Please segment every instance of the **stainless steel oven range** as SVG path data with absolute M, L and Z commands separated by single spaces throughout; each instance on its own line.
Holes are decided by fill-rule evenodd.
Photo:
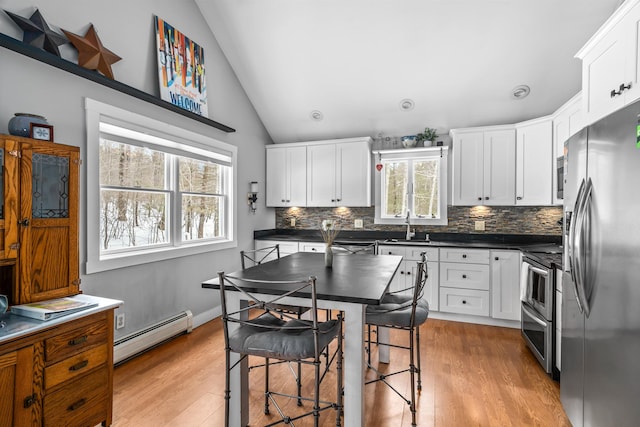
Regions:
M 525 252 L 523 256 L 522 269 L 523 288 L 521 310 L 521 330 L 526 343 L 547 373 L 551 373 L 554 365 L 555 345 L 554 308 L 555 286 L 555 264 L 562 255 L 551 250 L 541 253 Z

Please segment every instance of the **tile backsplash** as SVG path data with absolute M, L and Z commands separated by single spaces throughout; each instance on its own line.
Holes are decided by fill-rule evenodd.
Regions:
M 562 217 L 562 206 L 524 207 L 500 206 L 495 207 L 477 206 L 472 207 L 464 206 L 448 206 L 448 226 L 411 226 L 420 232 L 496 234 L 562 235 L 562 227 L 557 223 Z M 374 224 L 375 208 L 276 208 L 276 229 L 318 229 L 322 220 L 330 218 L 337 219 L 342 230 L 359 230 L 354 228 L 354 220 L 363 220 L 363 230 L 378 231 L 403 231 L 406 226 L 386 225 Z M 475 221 L 485 221 L 485 231 L 475 231 Z M 295 226 L 290 225 L 295 218 Z

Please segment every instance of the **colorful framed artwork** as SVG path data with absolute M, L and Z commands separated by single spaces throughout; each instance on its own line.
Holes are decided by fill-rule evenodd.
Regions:
M 30 137 L 33 139 L 49 141 L 54 141 L 54 129 L 52 125 L 40 124 L 34 123 L 30 123 Z
M 206 87 L 205 78 L 204 49 L 156 15 L 155 21 L 160 98 L 179 107 L 199 115 L 208 116 Z

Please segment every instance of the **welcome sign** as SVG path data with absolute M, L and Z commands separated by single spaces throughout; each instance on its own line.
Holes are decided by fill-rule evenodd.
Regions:
M 160 98 L 179 107 L 199 115 L 208 116 L 204 59 L 204 49 L 163 20 L 155 15 L 155 22 L 160 94 Z

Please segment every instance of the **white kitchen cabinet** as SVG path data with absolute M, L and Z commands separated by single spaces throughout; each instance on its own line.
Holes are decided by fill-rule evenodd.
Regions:
M 626 1 L 601 27 L 596 33 L 576 55 L 582 62 L 582 103 L 585 116 L 586 124 L 590 124 L 632 102 L 640 97 L 639 75 L 640 71 L 640 57 L 639 53 L 640 33 L 640 1 Z
M 306 206 L 306 166 L 307 148 L 304 146 L 284 146 L 274 145 L 272 146 L 267 146 L 266 159 L 267 164 L 266 189 L 266 205 L 274 207 L 287 207 L 291 206 L 302 207 Z
M 548 116 L 537 119 L 520 123 L 516 125 L 517 142 L 516 147 L 516 205 L 531 206 L 552 205 L 552 176 L 555 170 L 554 166 L 555 160 L 552 155 L 552 118 Z
M 490 316 L 490 274 L 489 261 L 490 251 L 482 249 L 450 248 L 440 248 L 440 311 L 452 313 L 485 316 Z
M 553 156 L 556 160 L 554 170 L 557 171 L 557 159 L 564 156 L 564 143 L 572 136 L 576 133 L 583 127 L 582 100 L 581 92 L 580 92 L 553 113 Z M 563 200 L 557 196 L 558 180 L 558 176 L 556 172 L 552 173 L 553 204 L 558 205 L 562 204 Z
M 499 319 L 514 320 L 519 321 L 521 317 L 520 284 L 520 277 L 521 255 L 519 251 L 502 251 L 492 250 L 490 255 L 491 279 L 491 317 Z
M 325 140 L 320 144 L 311 144 L 307 146 L 307 207 L 331 207 L 335 206 L 356 207 L 367 207 L 371 205 L 371 169 L 370 138 L 356 138 L 334 143 Z
M 305 252 L 324 253 L 326 249 L 326 245 L 324 243 L 318 242 L 299 242 L 298 244 L 298 248 L 300 252 Z
M 439 307 L 439 299 L 438 295 L 439 283 L 439 252 L 438 248 L 411 246 L 389 245 L 379 245 L 378 250 L 378 254 L 387 255 L 398 255 L 403 257 L 403 261 L 400 266 L 390 286 L 389 292 L 394 292 L 409 288 L 414 285 L 415 278 L 417 267 L 417 263 L 420 259 L 420 254 L 424 251 L 427 257 L 427 280 L 425 287 L 424 294 L 429 304 L 430 311 L 438 311 Z
M 453 192 L 452 205 L 513 205 L 515 196 L 515 131 L 512 125 L 481 128 L 453 129 L 450 133 L 453 143 Z

